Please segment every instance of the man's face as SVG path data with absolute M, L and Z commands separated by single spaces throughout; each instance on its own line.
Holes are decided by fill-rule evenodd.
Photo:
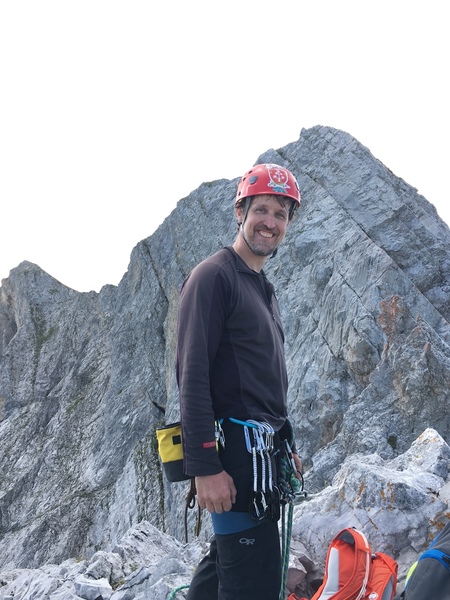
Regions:
M 289 211 L 289 201 L 283 197 L 272 195 L 258 195 L 252 199 L 241 233 L 247 245 L 255 255 L 265 257 L 270 256 L 283 240 L 285 235 L 288 223 Z M 238 218 L 243 219 L 243 209 L 238 209 Z

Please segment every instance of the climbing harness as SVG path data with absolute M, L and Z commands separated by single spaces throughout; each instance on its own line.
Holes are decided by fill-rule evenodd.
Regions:
M 284 600 L 289 562 L 294 505 L 297 501 L 306 500 L 308 495 L 304 488 L 304 482 L 302 474 L 298 471 L 292 454 L 293 436 L 293 431 L 290 440 L 286 439 L 281 440 L 279 449 L 275 450 L 274 443 L 275 430 L 267 423 L 251 420 L 243 421 L 229 417 L 229 421 L 243 426 L 246 448 L 252 457 L 253 477 L 252 496 L 249 508 L 249 515 L 253 520 L 261 522 L 267 520 L 277 521 L 281 518 L 281 562 L 282 570 L 279 600 Z M 195 482 L 193 478 L 186 498 L 185 521 L 185 537 L 188 542 L 187 523 L 187 508 L 194 508 L 196 500 Z M 215 434 L 217 450 L 221 446 L 225 448 L 225 437 L 222 427 L 223 419 L 216 421 Z M 272 460 L 279 454 L 277 480 L 274 483 Z M 195 531 L 195 535 L 199 535 L 201 523 L 201 511 L 199 507 Z M 171 593 L 167 600 L 173 600 L 178 592 L 190 586 L 186 585 L 175 589 Z

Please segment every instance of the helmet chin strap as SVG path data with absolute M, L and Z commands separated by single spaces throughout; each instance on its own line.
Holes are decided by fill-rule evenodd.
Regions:
M 246 197 L 244 211 L 242 220 L 240 224 L 240 225 L 243 229 L 250 207 L 250 205 L 253 199 L 253 197 L 248 197 L 247 199 Z

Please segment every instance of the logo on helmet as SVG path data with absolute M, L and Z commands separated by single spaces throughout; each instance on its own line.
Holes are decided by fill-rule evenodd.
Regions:
M 281 193 L 286 194 L 290 187 L 288 184 L 288 174 L 286 170 L 276 165 L 267 165 L 267 169 L 270 181 L 269 180 L 268 186 L 272 188 L 274 193 Z

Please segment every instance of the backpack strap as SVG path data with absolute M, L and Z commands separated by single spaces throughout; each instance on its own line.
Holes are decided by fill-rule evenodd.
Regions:
M 433 558 L 439 561 L 446 569 L 450 571 L 450 556 L 443 552 L 443 551 L 430 548 L 430 549 L 424 552 L 419 558 L 420 560 L 428 558 Z
M 351 598 L 355 600 L 361 600 L 365 594 L 369 577 L 371 561 L 371 550 L 365 535 L 355 528 L 346 528 L 337 534 L 333 539 L 328 549 L 326 560 L 326 569 L 324 581 L 311 600 L 341 600 Z
M 359 595 L 355 597 L 355 600 L 359 600 L 364 597 L 366 590 L 369 577 L 371 562 L 372 558 L 372 554 L 370 546 L 366 537 L 363 533 L 355 528 L 349 528 L 343 531 L 350 532 L 354 540 L 356 550 L 365 552 L 365 573 L 361 588 Z

